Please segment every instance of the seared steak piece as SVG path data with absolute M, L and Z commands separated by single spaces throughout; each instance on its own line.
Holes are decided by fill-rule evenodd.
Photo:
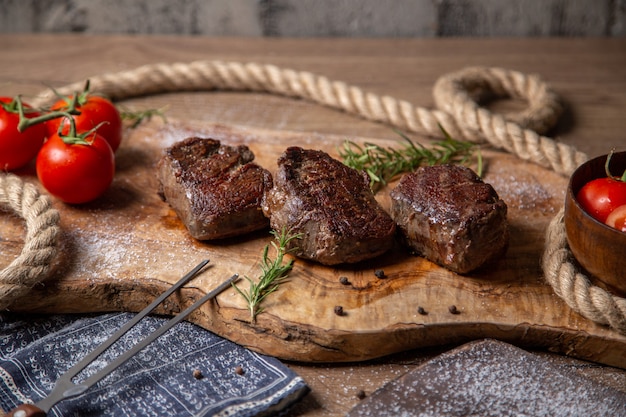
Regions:
M 235 236 L 268 227 L 269 223 L 261 209 L 261 202 L 264 192 L 272 186 L 271 173 L 252 162 L 254 155 L 246 146 L 233 146 L 221 145 L 218 140 L 191 137 L 177 143 L 167 149 L 157 165 L 157 174 L 160 181 L 160 194 L 170 205 L 185 225 L 192 236 L 199 240 L 210 240 Z
M 415 172 L 403 176 L 398 184 L 391 192 L 391 216 L 396 222 L 408 246 L 419 254 L 436 263 L 458 273 L 466 273 L 476 269 L 491 260 L 504 254 L 508 245 L 507 207 L 490 185 L 483 182 L 471 169 L 454 165 L 419 167 Z
M 321 151 L 290 147 L 278 158 L 278 169 L 274 179 L 274 186 L 266 195 L 263 202 L 263 210 L 266 216 L 270 218 L 271 227 L 276 231 L 285 228 L 293 233 L 301 233 L 304 238 L 292 240 L 292 247 L 298 248 L 293 254 L 327 265 L 356 262 L 375 257 L 387 251 L 393 243 L 395 231 L 395 223 L 376 201 L 369 187 L 369 177 L 364 172 L 360 172 L 348 167 Z

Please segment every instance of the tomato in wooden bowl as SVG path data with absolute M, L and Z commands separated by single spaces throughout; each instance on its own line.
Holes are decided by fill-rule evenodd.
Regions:
M 569 246 L 574 256 L 581 266 L 591 275 L 592 280 L 601 282 L 609 291 L 621 296 L 626 296 L 626 232 L 610 226 L 604 223 L 614 210 L 614 218 L 620 216 L 617 212 L 623 204 L 621 199 L 625 198 L 626 182 L 619 184 L 609 184 L 609 191 L 603 194 L 600 189 L 606 181 L 596 182 L 582 190 L 585 186 L 595 180 L 607 178 L 607 154 L 590 160 L 581 165 L 571 176 L 566 194 L 564 221 Z M 613 181 L 619 182 L 626 169 L 626 152 L 611 153 L 609 168 Z

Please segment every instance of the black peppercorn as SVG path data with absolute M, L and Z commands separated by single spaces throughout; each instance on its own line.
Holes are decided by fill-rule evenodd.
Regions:
M 339 278 L 339 282 L 343 285 L 349 285 L 350 283 L 347 276 L 342 276 Z
M 381 279 L 386 278 L 385 272 L 381 269 L 379 269 L 374 272 L 374 273 L 377 278 Z
M 451 314 L 460 314 L 460 312 L 457 308 L 456 305 L 451 305 L 448 309 Z
M 420 315 L 427 315 L 428 313 L 423 307 L 419 306 L 417 310 Z
M 343 316 L 344 315 L 344 311 L 342 306 L 335 306 L 334 309 L 334 313 L 339 316 Z

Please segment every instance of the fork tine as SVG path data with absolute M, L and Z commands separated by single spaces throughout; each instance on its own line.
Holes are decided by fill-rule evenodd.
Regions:
M 104 342 L 59 377 L 55 384 L 51 393 L 35 405 L 45 413 L 60 400 L 78 395 L 83 392 L 100 379 L 106 375 L 106 373 L 95 381 L 89 384 L 74 384 L 72 380 L 75 376 L 98 357 L 125 334 L 141 320 L 150 313 L 168 297 L 191 279 L 207 265 L 209 261 L 208 259 L 201 262 L 139 313 L 121 327 Z M 108 374 L 115 368 L 109 368 Z
M 166 323 L 157 329 L 141 341 L 117 357 L 106 366 L 85 380 L 81 385 L 91 386 L 103 378 L 144 348 L 166 332 L 175 325 L 182 321 L 194 311 L 209 300 L 215 297 L 231 285 L 235 281 L 239 278 L 239 274 L 235 274 L 223 282 L 217 287 L 190 306 L 172 318 Z
M 88 365 L 139 322 L 141 320 L 150 313 L 168 297 L 195 276 L 202 268 L 209 263 L 209 259 L 202 261 L 166 291 L 163 293 L 150 304 L 121 327 L 103 343 L 100 345 L 62 375 L 62 378 L 72 378 Z

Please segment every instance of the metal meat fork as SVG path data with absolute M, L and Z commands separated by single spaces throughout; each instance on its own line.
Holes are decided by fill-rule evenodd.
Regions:
M 215 297 L 239 278 L 237 274 L 232 276 L 210 292 L 156 330 L 140 342 L 116 358 L 106 366 L 77 385 L 72 380 L 75 376 L 142 319 L 151 312 L 168 297 L 198 273 L 209 261 L 204 260 L 156 299 L 148 306 L 120 328 L 108 339 L 62 375 L 57 381 L 51 393 L 35 404 L 22 404 L 7 413 L 5 417 L 45 417 L 50 409 L 60 401 L 82 394 L 92 386 L 125 362 L 175 325 L 183 320 L 193 311 L 209 300 Z

